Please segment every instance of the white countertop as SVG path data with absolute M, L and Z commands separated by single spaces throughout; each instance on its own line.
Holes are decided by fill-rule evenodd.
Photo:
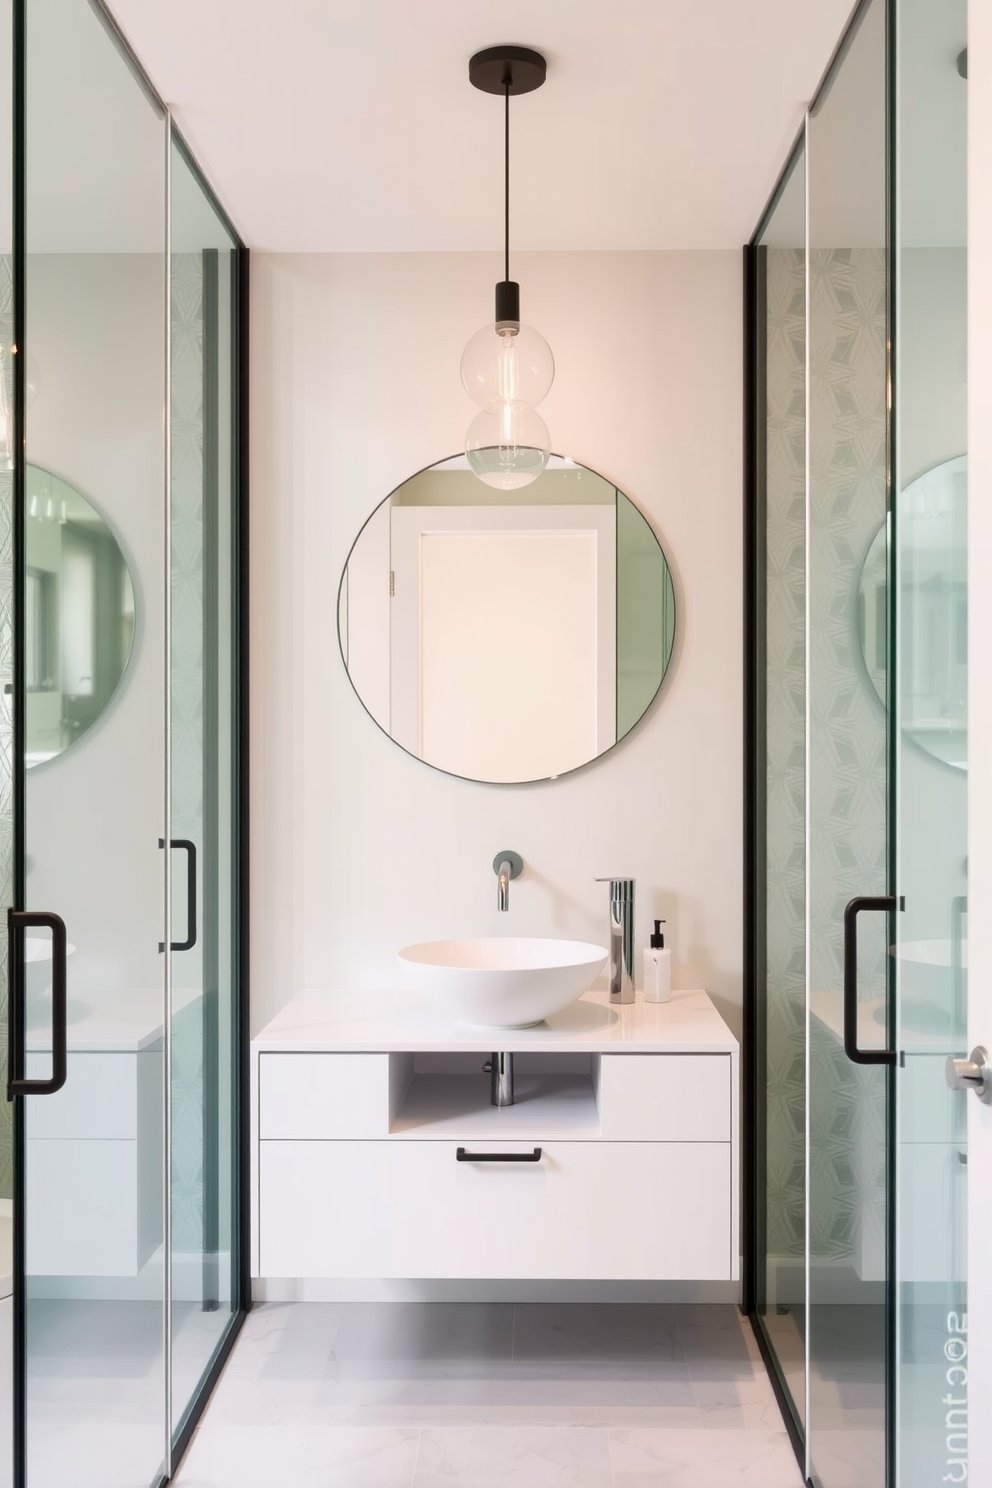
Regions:
M 162 1040 L 164 1017 L 164 992 L 160 990 L 133 991 L 69 993 L 67 1004 L 67 1053 L 138 1052 L 159 1046 Z M 28 1055 L 51 1053 L 50 1001 L 46 998 L 43 1003 L 32 1004 L 32 1012 L 40 1021 L 27 1028 L 25 1035 L 25 1050 Z M 173 1017 L 201 998 L 201 993 L 182 990 L 174 993 L 172 1011 Z
M 593 989 L 565 1010 L 536 1027 L 521 1029 L 483 1029 L 446 1021 L 435 1008 L 414 1001 L 409 995 L 363 992 L 348 1000 L 328 993 L 306 992 L 298 994 L 251 1042 L 258 1051 L 305 1052 L 491 1052 L 495 1046 L 505 1053 L 539 1049 L 548 1052 L 736 1053 L 739 1044 L 704 990 L 675 991 L 669 1003 L 653 1004 L 640 999 L 625 1006 L 610 1006 L 607 990 Z

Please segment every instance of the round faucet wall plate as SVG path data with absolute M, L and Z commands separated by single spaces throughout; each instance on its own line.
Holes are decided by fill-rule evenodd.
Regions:
M 493 860 L 493 871 L 498 876 L 504 862 L 510 863 L 510 880 L 516 879 L 521 873 L 523 866 L 523 861 L 519 854 L 510 850 L 498 851 Z

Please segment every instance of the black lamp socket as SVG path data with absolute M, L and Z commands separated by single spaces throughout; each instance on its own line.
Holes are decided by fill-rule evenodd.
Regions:
M 495 322 L 497 331 L 508 330 L 515 332 L 520 328 L 520 298 L 519 285 L 516 281 L 505 280 L 497 283 L 495 289 Z

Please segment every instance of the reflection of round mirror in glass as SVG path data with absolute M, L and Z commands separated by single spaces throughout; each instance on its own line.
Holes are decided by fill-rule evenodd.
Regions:
M 25 597 L 26 766 L 38 765 L 62 753 L 96 723 L 118 688 L 129 660 L 134 634 L 135 608 L 132 582 L 123 553 L 103 518 L 79 492 L 55 475 L 30 464 L 26 468 Z
M 525 489 L 495 494 L 477 481 L 463 455 L 430 466 L 404 483 L 376 508 L 353 545 L 341 582 L 338 615 L 340 646 L 352 685 L 375 722 L 408 752 L 441 770 L 481 782 L 516 783 L 557 777 L 600 756 L 632 730 L 656 696 L 671 659 L 675 630 L 674 589 L 666 558 L 649 524 L 630 499 L 599 474 L 555 455 L 542 475 Z
M 901 727 L 922 750 L 956 769 L 967 769 L 967 456 L 961 456 L 940 464 L 909 484 L 900 495 L 897 510 L 897 528 L 900 611 Z M 886 536 L 884 527 L 874 538 L 862 570 L 859 601 L 859 634 L 867 670 L 881 702 L 886 702 L 887 617 Z

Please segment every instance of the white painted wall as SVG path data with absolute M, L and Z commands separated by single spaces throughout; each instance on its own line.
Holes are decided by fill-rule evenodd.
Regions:
M 453 934 L 530 933 L 602 938 L 606 930 L 606 889 L 595 876 L 625 873 L 636 877 L 638 958 L 651 915 L 667 918 L 677 985 L 707 987 L 736 1031 L 740 1029 L 742 912 L 741 377 L 740 263 L 737 252 L 519 254 L 511 266 L 522 285 L 524 315 L 548 337 L 557 358 L 558 380 L 542 407 L 557 450 L 601 471 L 630 495 L 651 519 L 673 566 L 681 625 L 667 682 L 645 721 L 610 756 L 554 783 L 520 787 L 481 786 L 446 777 L 399 751 L 366 716 L 345 675 L 335 634 L 337 587 L 350 544 L 374 505 L 418 468 L 458 451 L 474 409 L 458 383 L 459 356 L 468 337 L 490 317 L 497 255 L 255 255 L 252 292 L 252 1023 L 258 1029 L 299 989 L 328 989 L 367 1001 L 398 982 L 394 952 L 406 942 Z M 498 848 L 516 848 L 526 862 L 505 916 L 497 915 L 492 858 Z

